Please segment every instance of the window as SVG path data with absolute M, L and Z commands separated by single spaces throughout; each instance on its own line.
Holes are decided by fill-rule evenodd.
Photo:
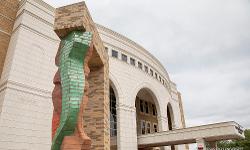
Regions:
M 145 102 L 145 111 L 148 115 L 149 112 L 149 109 L 148 102 Z
M 162 81 L 161 76 L 159 76 L 160 83 Z
M 130 59 L 130 64 L 134 66 L 135 66 L 135 59 L 131 58 Z
M 146 124 L 144 120 L 141 120 L 141 134 L 146 134 Z
M 150 69 L 150 75 L 153 76 L 153 71 L 154 70 Z
M 152 112 L 155 117 L 157 115 L 156 108 L 154 104 L 152 104 Z
M 138 61 L 138 66 L 141 70 L 142 68 L 142 63 Z
M 147 122 L 147 133 L 150 134 L 151 132 L 151 127 L 150 122 Z
M 158 75 L 159 74 L 155 73 L 155 78 L 158 79 Z
M 140 99 L 140 111 L 143 112 L 144 112 L 143 103 L 142 99 L 141 101 Z
M 162 80 L 163 85 L 166 83 L 164 82 L 166 81 Z
M 112 57 L 117 58 L 118 58 L 118 52 L 114 50 L 112 50 Z
M 147 74 L 148 72 L 148 67 L 145 65 L 144 64 L 144 69 Z
M 117 119 L 116 104 L 116 99 L 115 94 L 111 86 L 110 88 L 110 136 L 112 137 L 117 136 Z
M 122 61 L 127 62 L 127 55 L 123 54 L 122 55 Z
M 154 132 L 158 132 L 158 129 L 157 124 L 155 124 L 153 125 L 154 129 Z

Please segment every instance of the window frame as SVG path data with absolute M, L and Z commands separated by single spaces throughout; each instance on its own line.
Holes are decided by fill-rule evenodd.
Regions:
M 146 123 L 146 134 L 150 134 L 151 132 L 151 124 L 148 120 Z M 149 125 L 149 126 L 148 127 L 148 125 Z M 149 131 L 149 132 L 148 133 L 148 131 Z
M 148 72 L 148 66 L 144 65 L 144 70 L 147 74 Z
M 117 58 L 118 60 L 119 56 L 119 52 L 115 50 L 112 49 L 111 55 L 113 58 Z
M 153 123 L 153 129 L 154 133 L 157 133 L 158 131 L 158 124 L 157 123 Z M 156 129 L 155 127 L 156 125 Z
M 142 113 L 144 113 L 144 101 L 140 99 L 139 100 L 139 105 L 141 114 Z
M 153 76 L 154 74 L 154 73 L 153 69 L 150 69 L 150 75 Z
M 155 73 L 155 77 L 158 81 L 158 75 L 156 71 Z
M 148 114 L 149 114 L 149 102 L 145 101 L 144 103 L 145 109 L 145 113 Z
M 130 57 L 130 64 L 134 66 L 135 66 L 136 62 L 134 58 Z
M 146 134 L 146 121 L 145 120 L 141 120 L 141 134 L 144 135 Z
M 152 114 L 153 116 L 157 116 L 157 110 L 155 104 L 150 105 L 152 106 Z
M 138 68 L 142 70 L 143 68 L 142 62 L 138 61 Z
M 122 53 L 121 58 L 122 61 L 127 63 L 128 61 L 128 56 L 127 55 Z

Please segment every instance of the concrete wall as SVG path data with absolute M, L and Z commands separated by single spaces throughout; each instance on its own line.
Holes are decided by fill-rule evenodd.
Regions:
M 137 65 L 135 67 L 129 63 L 129 59 L 130 57 L 134 58 L 138 61 L 142 62 L 146 64 L 151 64 L 154 71 L 158 73 L 162 71 L 161 65 L 153 64 L 157 61 L 150 55 L 142 49 L 133 49 L 133 47 L 127 45 L 132 44 L 127 41 L 119 38 L 119 34 L 102 27 L 98 27 L 99 32 L 101 37 L 104 41 L 105 46 L 108 47 L 108 51 L 110 56 L 110 78 L 115 87 L 118 97 L 117 102 L 118 137 L 117 141 L 118 145 L 118 149 L 137 149 L 137 142 L 136 117 L 136 113 L 135 102 L 136 96 L 139 91 L 144 88 L 150 89 L 155 96 L 157 101 L 155 102 L 156 108 L 157 106 L 159 131 L 168 131 L 167 114 L 167 106 L 169 102 L 173 108 L 174 120 L 174 128 L 182 128 L 181 116 L 180 107 L 177 95 L 177 91 L 174 83 L 170 82 L 169 83 L 173 91 L 169 91 L 168 87 L 154 77 L 147 73 L 143 70 L 139 69 Z M 121 53 L 128 55 L 128 63 L 121 60 Z M 118 58 L 111 57 L 113 50 L 119 51 Z M 165 72 L 161 75 L 164 79 L 168 80 L 168 76 Z
M 0 83 L 2 86 L 0 92 L 1 111 L 0 118 L 0 150 L 17 149 L 27 149 L 46 150 L 50 149 L 51 141 L 51 120 L 52 114 L 51 91 L 53 87 L 52 81 L 54 72 L 55 72 L 54 59 L 58 46 L 58 39 L 56 35 L 53 31 L 54 12 L 52 7 L 40 1 L 34 0 L 21 1 L 10 42 Z

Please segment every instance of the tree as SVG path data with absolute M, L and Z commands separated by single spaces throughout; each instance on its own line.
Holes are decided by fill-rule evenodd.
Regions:
M 247 129 L 244 131 L 245 139 L 235 140 L 226 141 L 222 141 L 218 142 L 218 148 L 243 148 L 243 150 L 250 150 L 250 129 Z

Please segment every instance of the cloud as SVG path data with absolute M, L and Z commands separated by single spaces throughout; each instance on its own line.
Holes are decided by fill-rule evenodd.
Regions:
M 250 32 L 249 28 L 250 24 L 250 2 L 246 0 L 233 1 L 235 0 L 206 0 L 208 1 L 192 0 L 188 1 L 182 0 L 171 1 L 161 0 L 154 1 L 144 0 L 136 0 L 130 3 L 122 0 L 110 0 L 98 5 L 96 1 L 86 1 L 89 5 L 91 12 L 94 16 L 94 20 L 108 27 L 125 35 L 141 44 L 159 59 L 167 69 L 174 82 L 176 82 L 179 89 L 182 93 L 187 121 L 189 126 L 222 121 L 234 120 L 246 127 L 250 128 L 249 112 L 250 102 L 250 67 Z
M 250 58 L 250 2 L 247 0 L 206 0 L 202 1 L 198 0 L 156 0 L 152 1 L 148 0 L 135 0 L 131 1 L 119 0 L 87 0 L 86 2 L 95 21 L 124 35 L 139 43 L 159 59 L 167 69 L 172 80 L 177 83 L 178 87 L 182 94 L 187 123 L 189 126 L 229 120 L 234 120 L 246 127 L 250 128 L 250 94 Z M 56 6 L 77 2 L 71 0 L 53 1 L 49 1 Z

